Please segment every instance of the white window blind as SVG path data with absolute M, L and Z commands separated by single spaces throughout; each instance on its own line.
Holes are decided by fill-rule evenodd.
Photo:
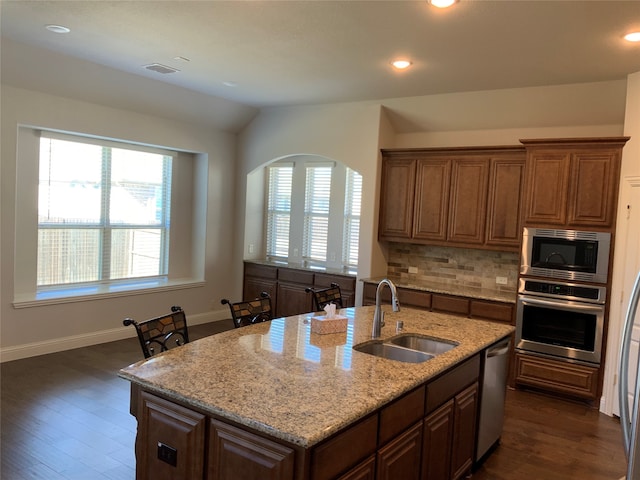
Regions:
M 168 240 L 169 236 L 171 173 L 173 153 L 153 151 L 137 146 L 93 139 L 73 138 L 43 134 L 40 140 L 38 214 L 37 283 L 39 287 L 167 275 L 168 265 Z
M 305 260 L 325 262 L 327 258 L 327 248 L 329 223 L 332 165 L 307 165 L 306 170 L 305 200 L 303 245 L 303 256 Z
M 290 225 L 293 164 L 290 163 L 273 165 L 268 168 L 267 235 L 267 257 L 274 257 L 287 258 L 289 254 L 289 233 Z
M 362 176 L 357 172 L 347 167 L 346 172 L 346 186 L 344 216 L 344 227 L 342 257 L 343 266 L 357 267 L 358 263 L 359 232 L 361 209 L 362 185 Z

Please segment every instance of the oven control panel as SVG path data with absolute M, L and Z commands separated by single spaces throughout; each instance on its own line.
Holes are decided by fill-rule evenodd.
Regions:
M 521 278 L 519 292 L 521 294 L 529 294 L 555 298 L 578 300 L 588 302 L 604 304 L 606 299 L 606 288 L 602 287 L 560 282 L 549 282 L 525 279 Z

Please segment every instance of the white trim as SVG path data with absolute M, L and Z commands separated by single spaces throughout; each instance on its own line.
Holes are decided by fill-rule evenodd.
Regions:
M 113 328 L 101 331 L 64 337 L 3 348 L 0 348 L 0 363 L 79 348 L 135 337 L 135 328 L 121 326 L 117 328 Z M 211 322 L 224 320 L 229 318 L 229 313 L 228 309 L 221 309 L 187 316 L 187 321 L 189 326 L 198 325 Z

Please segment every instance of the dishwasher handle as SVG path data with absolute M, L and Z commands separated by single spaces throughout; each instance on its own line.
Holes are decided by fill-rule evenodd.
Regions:
M 510 340 L 493 346 L 488 349 L 486 353 L 486 358 L 501 356 L 507 354 L 509 351 L 510 344 Z

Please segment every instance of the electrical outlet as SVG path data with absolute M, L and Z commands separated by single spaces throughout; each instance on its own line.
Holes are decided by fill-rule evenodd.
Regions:
M 409 266 L 408 269 L 408 273 L 413 274 L 417 274 L 418 272 L 418 268 L 414 266 Z
M 508 283 L 508 278 L 506 277 L 497 276 L 496 279 L 496 284 L 501 285 L 507 285 Z
M 298 255 L 298 250 L 299 252 L 298 248 L 294 248 L 293 251 L 293 257 L 297 257 Z
M 248 252 L 249 254 L 253 254 L 255 251 L 255 245 L 252 243 L 248 245 Z

